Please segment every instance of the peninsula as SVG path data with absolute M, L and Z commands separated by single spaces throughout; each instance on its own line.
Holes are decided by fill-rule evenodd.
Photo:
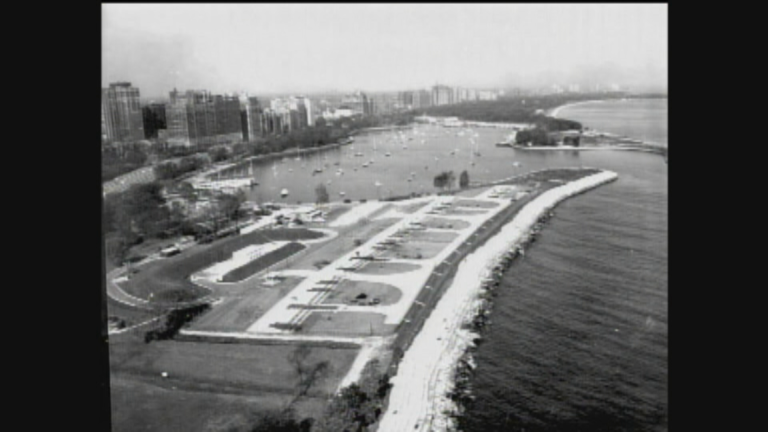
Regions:
M 287 206 L 240 230 L 239 235 L 204 244 L 184 243 L 176 254 L 156 253 L 129 267 L 116 268 L 108 276 L 109 298 L 127 307 L 156 312 L 154 316 L 112 332 L 111 359 L 117 390 L 149 397 L 147 384 L 215 394 L 222 401 L 230 394 L 259 394 L 276 410 L 292 405 L 303 417 L 317 419 L 313 430 L 341 430 L 336 422 L 350 409 L 349 398 L 362 392 L 380 408 L 365 419 L 351 419 L 343 427 L 369 426 L 380 421 L 379 431 L 436 430 L 451 421 L 441 414 L 451 408 L 452 370 L 472 339 L 472 333 L 461 328 L 476 310 L 476 297 L 499 256 L 524 244 L 540 217 L 565 198 L 616 179 L 615 173 L 588 168 L 542 170 L 492 183 L 404 200 L 310 206 Z M 152 395 L 156 407 L 188 407 L 175 397 Z M 304 218 L 301 227 L 287 227 L 279 220 Z M 215 417 L 214 405 L 195 413 Z M 132 416 L 129 406 L 118 420 Z

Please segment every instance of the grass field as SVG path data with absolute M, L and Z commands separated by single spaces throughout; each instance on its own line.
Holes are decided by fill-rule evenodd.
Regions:
M 223 282 L 238 282 L 246 279 L 252 276 L 270 266 L 285 259 L 298 252 L 305 249 L 307 247 L 301 243 L 291 242 L 283 246 L 278 249 L 268 253 L 261 257 L 243 266 L 239 267 L 224 275 L 222 279 Z
M 127 337 L 110 343 L 110 363 L 112 373 L 142 376 L 156 384 L 201 391 L 256 394 L 260 391 L 292 395 L 298 382 L 298 375 L 287 357 L 297 348 L 291 345 L 259 345 L 194 342 L 161 341 L 146 344 L 138 338 Z M 332 366 L 332 370 L 309 394 L 316 396 L 325 396 L 334 391 L 356 356 L 358 349 L 313 347 L 307 360 L 308 365 L 327 360 Z M 168 372 L 168 378 L 164 379 L 159 375 L 163 372 Z
M 172 431 L 201 432 L 247 431 L 251 415 L 263 410 L 279 409 L 290 400 L 291 396 L 286 394 L 264 393 L 252 396 L 193 391 L 170 387 L 161 387 L 135 379 L 112 377 L 110 384 L 112 432 L 133 432 L 137 431 L 160 432 Z M 316 406 L 310 407 L 305 403 L 300 405 L 305 415 L 320 411 L 325 402 L 323 399 L 314 398 L 307 400 Z
M 386 335 L 394 332 L 396 326 L 384 324 L 385 315 L 380 313 L 366 312 L 312 312 L 303 323 L 301 332 L 308 334 L 319 334 L 341 336 L 348 336 L 352 337 L 357 336 Z
M 377 262 L 367 262 L 364 266 L 357 270 L 357 273 L 377 275 L 386 275 L 409 272 L 419 269 L 419 265 L 404 263 L 392 263 L 379 261 Z
M 209 245 L 197 245 L 178 255 L 149 263 L 140 267 L 140 272 L 132 276 L 130 281 L 122 283 L 120 287 L 130 294 L 139 298 L 150 299 L 149 293 L 155 294 L 150 301 L 157 303 L 170 303 L 193 300 L 207 294 L 208 291 L 192 283 L 189 279 L 190 275 L 215 263 L 230 258 L 233 252 L 253 244 L 261 244 L 272 240 L 293 241 L 318 238 L 324 236 L 321 232 L 304 229 L 276 229 L 265 231 L 261 230 L 246 234 L 219 240 Z
M 287 277 L 275 286 L 265 286 L 254 282 L 252 286 L 245 286 L 230 290 L 221 290 L 224 298 L 221 303 L 214 305 L 212 309 L 194 320 L 190 326 L 192 330 L 230 332 L 240 332 L 244 331 L 301 282 L 304 278 L 292 277 Z
M 361 294 L 367 294 L 366 300 L 371 300 L 377 297 L 380 301 L 379 305 L 387 305 L 397 303 L 402 295 L 401 291 L 396 287 L 386 284 L 364 281 L 344 280 L 336 286 L 323 301 L 324 304 L 346 304 Z

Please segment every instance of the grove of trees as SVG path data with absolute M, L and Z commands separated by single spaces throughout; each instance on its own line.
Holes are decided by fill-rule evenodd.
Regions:
M 469 185 L 469 176 L 468 172 L 465 170 L 460 174 L 459 183 L 459 187 L 463 189 L 468 187 Z
M 441 189 L 441 190 L 448 189 L 450 190 L 452 188 L 455 181 L 455 175 L 453 171 L 445 171 L 434 177 L 433 183 L 434 187 Z

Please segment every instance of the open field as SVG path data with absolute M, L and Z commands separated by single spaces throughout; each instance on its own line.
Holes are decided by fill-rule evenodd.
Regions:
M 366 312 L 312 312 L 304 322 L 301 332 L 305 334 L 320 334 L 338 336 L 360 336 L 385 335 L 393 333 L 397 326 L 384 324 L 385 315 L 380 313 Z
M 262 410 L 273 410 L 282 408 L 292 397 L 286 394 L 266 393 L 251 395 L 241 395 L 188 390 L 170 385 L 158 386 L 133 377 L 120 377 L 112 375 L 110 382 L 112 432 L 133 432 L 137 431 L 158 432 L 174 431 L 199 432 L 246 431 L 250 416 Z M 297 411 L 303 417 L 319 416 L 326 402 L 321 398 L 311 398 L 303 400 L 296 404 Z
M 231 294 L 222 289 L 223 298 L 222 302 L 213 306 L 211 310 L 200 316 L 190 325 L 190 329 L 197 330 L 228 332 L 237 332 L 244 331 L 263 314 L 301 282 L 304 278 L 288 277 L 273 286 L 267 286 L 261 285 L 256 282 L 250 287 L 241 287 Z
M 237 282 L 242 281 L 254 275 L 272 265 L 283 260 L 288 257 L 306 248 L 306 246 L 300 243 L 292 242 L 285 245 L 254 260 L 243 266 L 239 267 L 224 275 L 222 279 L 223 282 Z
M 447 245 L 443 243 L 431 242 L 422 242 L 409 240 L 408 242 L 391 246 L 391 247 L 382 253 L 382 257 L 388 258 L 407 259 L 431 259 L 441 252 Z
M 177 387 L 215 392 L 257 394 L 262 391 L 292 395 L 298 382 L 298 376 L 293 365 L 288 360 L 289 355 L 296 349 L 296 345 L 260 345 L 195 342 L 159 341 L 147 344 L 137 338 L 126 337 L 109 344 L 111 372 L 149 377 L 158 382 L 171 382 Z M 354 360 L 359 349 L 312 347 L 306 363 L 313 364 L 326 360 L 333 366 L 329 374 L 309 394 L 322 397 L 334 391 Z M 164 379 L 159 375 L 163 372 L 168 372 L 168 378 Z
M 132 276 L 130 280 L 121 284 L 122 288 L 131 295 L 158 303 L 170 303 L 184 301 L 190 301 L 208 294 L 207 290 L 192 283 L 188 278 L 191 274 L 230 257 L 232 253 L 249 245 L 265 243 L 274 240 L 293 241 L 305 239 L 314 239 L 322 237 L 324 233 L 302 229 L 276 229 L 267 231 L 261 230 L 246 234 L 219 240 L 209 245 L 196 245 L 178 255 L 148 263 L 140 267 L 140 272 Z
M 344 280 L 336 286 L 323 301 L 324 304 L 348 304 L 362 293 L 366 295 L 365 301 L 376 299 L 380 301 L 379 305 L 387 305 L 396 303 L 400 300 L 402 293 L 399 289 L 391 285 L 373 282 L 363 281 Z
M 357 270 L 357 273 L 375 275 L 388 275 L 409 272 L 421 268 L 417 265 L 408 263 L 386 262 L 377 261 L 375 262 L 367 262 L 364 266 Z

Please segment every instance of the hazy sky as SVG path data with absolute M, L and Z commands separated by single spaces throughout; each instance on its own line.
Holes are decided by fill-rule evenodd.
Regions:
M 217 4 L 102 4 L 102 86 L 115 81 L 129 81 L 139 88 L 142 96 L 164 96 L 175 86 L 181 90 L 194 88 L 223 92 L 231 91 L 266 92 L 308 92 L 320 90 L 381 91 L 426 88 L 436 82 L 467 86 L 506 86 L 592 80 L 624 81 L 635 85 L 652 84 L 667 88 L 667 5 L 617 4 L 570 5 L 438 4 Z

